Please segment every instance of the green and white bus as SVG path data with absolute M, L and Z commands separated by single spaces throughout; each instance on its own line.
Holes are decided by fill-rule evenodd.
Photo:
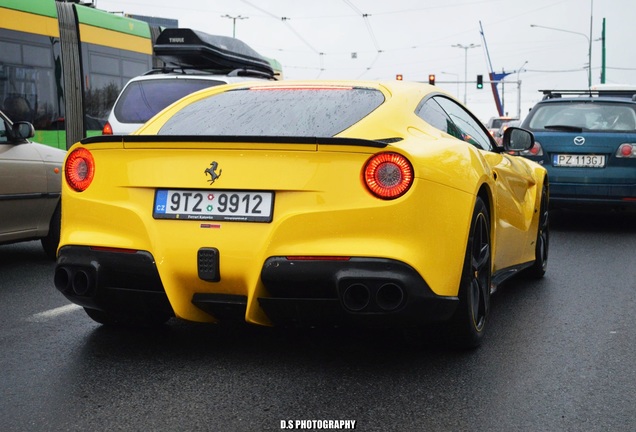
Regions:
M 70 1 L 44 0 L 0 0 L 0 108 L 14 121 L 24 120 L 34 124 L 36 131 L 34 140 L 57 148 L 66 149 L 84 137 L 100 134 L 111 108 L 121 89 L 128 80 L 160 65 L 153 57 L 153 42 L 161 30 L 142 21 L 112 14 Z

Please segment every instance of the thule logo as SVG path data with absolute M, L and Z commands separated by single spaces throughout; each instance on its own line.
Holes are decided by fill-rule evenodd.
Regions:
M 183 37 L 179 38 L 177 38 L 171 37 L 170 39 L 169 37 L 169 42 L 172 43 L 184 43 L 185 41 Z

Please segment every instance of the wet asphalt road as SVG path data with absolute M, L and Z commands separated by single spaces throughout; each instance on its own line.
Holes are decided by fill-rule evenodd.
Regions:
M 405 342 L 398 334 L 324 331 L 294 332 L 263 328 L 221 328 L 172 320 L 160 331 L 113 330 L 100 327 L 56 292 L 52 284 L 53 262 L 48 261 L 37 242 L 0 246 L 0 431 L 276 431 L 284 420 L 355 420 L 358 431 L 636 431 L 636 215 L 565 213 L 553 219 L 549 271 L 542 281 L 510 280 L 493 297 L 489 332 L 481 349 L 460 353 L 438 344 L 430 334 L 419 344 Z

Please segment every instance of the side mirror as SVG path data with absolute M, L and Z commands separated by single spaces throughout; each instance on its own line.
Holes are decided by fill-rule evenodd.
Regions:
M 508 127 L 504 132 L 502 141 L 505 151 L 520 152 L 530 150 L 534 144 L 534 135 L 529 131 L 516 127 Z
M 12 134 L 15 139 L 28 139 L 34 137 L 35 133 L 34 127 L 31 123 L 23 121 L 13 123 Z

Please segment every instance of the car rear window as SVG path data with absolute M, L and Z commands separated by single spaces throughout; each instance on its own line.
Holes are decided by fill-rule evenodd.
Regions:
M 504 124 L 515 119 L 509 118 L 497 118 L 499 119 L 495 119 L 491 120 L 490 128 L 494 129 L 498 129 L 499 128 Z
M 162 126 L 158 135 L 284 136 L 305 137 L 332 137 L 361 120 L 384 102 L 384 95 L 379 90 L 367 88 L 333 87 L 305 88 L 275 87 L 257 88 L 239 89 L 218 94 L 195 102 L 179 111 Z
M 557 130 L 561 127 L 573 127 L 591 130 L 612 132 L 617 131 L 629 131 L 634 132 L 636 128 L 636 111 L 631 104 L 605 102 L 567 102 L 565 103 L 548 103 L 537 106 L 533 109 L 532 116 L 526 127 L 535 130 Z
M 216 80 L 182 79 L 161 79 L 157 80 L 137 81 L 129 83 L 114 107 L 114 114 L 118 121 L 122 123 L 144 123 L 160 111 L 174 102 L 189 94 L 202 89 L 218 85 L 225 84 L 225 82 Z

